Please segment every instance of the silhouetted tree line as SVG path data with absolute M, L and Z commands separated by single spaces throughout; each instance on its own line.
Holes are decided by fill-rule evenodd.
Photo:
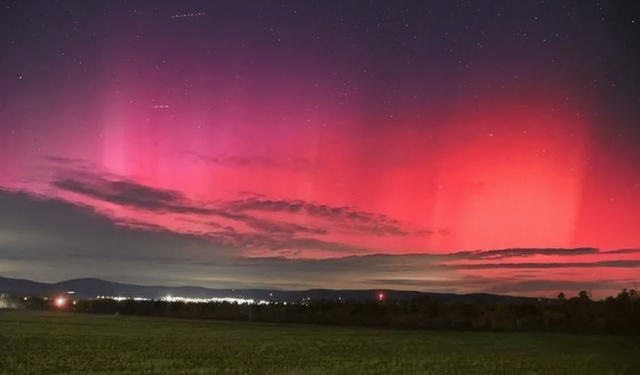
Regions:
M 495 303 L 478 301 L 472 303 L 458 302 L 452 303 L 423 297 L 412 300 L 355 302 L 345 301 L 315 301 L 296 303 L 271 302 L 265 305 L 244 305 L 233 303 L 192 303 L 157 301 L 112 300 L 108 299 L 86 300 L 77 300 L 62 307 L 56 305 L 54 300 L 30 299 L 23 302 L 23 307 L 34 310 L 62 310 L 71 312 L 224 320 L 254 321 L 261 322 L 367 326 L 413 329 L 505 331 L 548 331 L 581 333 L 640 334 L 640 298 L 637 291 L 624 289 L 617 296 L 598 301 L 591 300 L 587 292 L 581 292 L 575 297 L 567 299 L 561 292 L 557 299 L 515 303 L 499 302 Z

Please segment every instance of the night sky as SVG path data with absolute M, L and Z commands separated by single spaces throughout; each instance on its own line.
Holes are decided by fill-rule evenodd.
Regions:
M 589 289 L 599 298 L 640 281 L 640 17 L 638 1 L 438 1 L 156 1 L 17 0 L 1 2 L 0 19 L 0 275 L 48 282 L 90 276 L 127 283 L 225 287 L 406 289 L 440 292 L 482 292 L 546 296 Z

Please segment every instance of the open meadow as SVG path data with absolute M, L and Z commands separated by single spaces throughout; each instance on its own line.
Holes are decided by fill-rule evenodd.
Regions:
M 640 374 L 640 347 L 635 339 L 620 337 L 548 334 L 408 331 L 230 322 L 224 322 L 95 315 L 81 315 L 0 311 L 0 374 L 261 374 L 386 374 L 528 374 L 532 375 L 555 374 Z

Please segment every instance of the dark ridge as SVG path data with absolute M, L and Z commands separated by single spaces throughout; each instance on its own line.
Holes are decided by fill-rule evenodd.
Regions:
M 505 301 L 510 302 L 521 302 L 534 300 L 534 298 L 498 295 L 479 293 L 463 295 L 459 294 L 390 290 L 384 289 L 350 290 L 313 289 L 302 291 L 290 291 L 271 289 L 213 289 L 201 287 L 183 286 L 174 287 L 164 286 L 144 286 L 118 283 L 95 278 L 83 278 L 68 280 L 56 283 L 44 283 L 27 280 L 15 279 L 0 277 L 0 293 L 4 293 L 38 297 L 44 297 L 72 291 L 76 298 L 94 298 L 98 296 L 115 296 L 135 298 L 136 297 L 157 299 L 169 295 L 190 298 L 219 298 L 226 297 L 289 302 L 300 301 L 304 299 L 319 300 L 365 301 L 377 299 L 379 294 L 383 293 L 385 299 L 394 300 L 408 300 L 423 297 L 428 297 L 436 300 L 452 302 L 472 302 L 478 300 L 489 302 Z

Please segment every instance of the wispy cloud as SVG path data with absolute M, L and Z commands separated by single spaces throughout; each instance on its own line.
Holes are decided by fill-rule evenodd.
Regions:
M 564 256 L 572 256 L 585 255 L 600 254 L 599 249 L 586 247 L 584 248 L 517 248 L 479 251 L 460 252 L 456 254 L 464 255 L 469 259 L 488 259 L 497 260 L 515 257 L 530 257 L 542 255 L 546 255 L 551 256 L 555 255 Z
M 212 211 L 197 206 L 188 204 L 185 197 L 180 192 L 163 189 L 154 188 L 136 183 L 128 180 L 113 180 L 97 175 L 84 173 L 76 174 L 74 178 L 51 181 L 52 185 L 65 191 L 71 192 L 102 201 L 131 208 L 159 212 L 207 214 Z
M 209 209 L 208 214 L 225 218 L 243 223 L 249 227 L 262 232 L 273 234 L 293 235 L 300 234 L 310 234 L 321 235 L 328 234 L 328 230 L 321 228 L 312 228 L 292 223 L 255 217 L 247 214 L 230 212 L 222 209 Z
M 605 252 L 603 253 L 606 254 L 638 254 L 640 253 L 640 249 L 620 249 L 616 250 L 613 250 Z
M 604 279 L 589 282 L 541 280 L 538 273 L 516 277 L 508 274 L 479 276 L 464 273 L 472 270 L 516 269 L 522 272 L 549 269 L 600 268 L 630 269 L 640 267 L 640 260 L 610 259 L 615 254 L 627 256 L 638 252 L 626 250 L 601 252 L 593 248 L 573 249 L 510 249 L 440 254 L 415 254 L 411 255 L 371 254 L 371 249 L 318 238 L 291 236 L 284 231 L 244 232 L 214 222 L 210 232 L 201 235 L 175 232 L 153 223 L 140 222 L 135 219 L 117 222 L 95 208 L 18 191 L 0 190 L 0 268 L 9 276 L 28 277 L 35 269 L 52 275 L 62 261 L 68 277 L 76 277 L 80 274 L 103 275 L 109 268 L 140 277 L 127 279 L 132 281 L 157 280 L 159 275 L 183 284 L 192 284 L 189 280 L 215 277 L 225 280 L 224 286 L 243 285 L 249 287 L 254 286 L 285 287 L 295 280 L 297 285 L 309 287 L 358 288 L 391 288 L 463 293 L 474 292 L 511 293 L 520 294 L 579 290 L 587 288 L 602 290 L 624 284 L 624 280 Z M 487 259 L 527 257 L 534 254 L 560 256 L 572 258 L 588 255 L 592 257 L 607 256 L 607 260 L 589 262 L 543 263 L 486 263 Z M 334 254 L 348 254 L 338 258 L 316 259 L 299 259 L 297 253 L 306 249 L 322 249 Z M 159 194 L 155 198 L 171 205 L 181 201 L 179 196 Z M 246 257 L 246 249 L 265 249 L 263 257 Z M 206 286 L 221 286 L 213 283 Z
M 305 213 L 310 216 L 342 221 L 350 221 L 366 223 L 377 222 L 391 224 L 399 224 L 399 221 L 382 214 L 377 214 L 356 210 L 349 207 L 337 207 L 298 200 L 267 199 L 261 196 L 256 196 L 249 198 L 234 200 L 226 203 L 225 208 L 234 211 L 261 211 L 274 212 L 297 213 Z
M 434 234 L 433 230 L 418 228 L 412 228 L 395 219 L 391 218 L 386 215 L 356 210 L 350 207 L 339 207 L 299 200 L 269 199 L 261 195 L 257 195 L 227 202 L 221 207 L 232 212 L 261 212 L 295 214 L 326 220 L 333 223 L 341 223 L 341 231 L 380 236 L 397 236 L 404 237 L 409 235 L 426 236 Z
M 117 205 L 135 210 L 155 213 L 189 215 L 189 222 L 199 223 L 210 229 L 201 231 L 217 240 L 252 249 L 281 251 L 287 249 L 292 255 L 297 250 L 320 250 L 339 253 L 360 254 L 369 252 L 360 247 L 349 244 L 329 241 L 317 237 L 335 234 L 406 237 L 410 235 L 421 236 L 430 235 L 436 232 L 430 230 L 413 228 L 385 215 L 366 212 L 347 207 L 337 207 L 312 203 L 300 200 L 273 200 L 257 194 L 252 195 L 246 194 L 240 199 L 207 204 L 193 201 L 178 191 L 151 187 L 114 176 L 71 171 L 67 170 L 63 178 L 52 180 L 51 185 L 63 191 L 78 194 L 91 199 Z M 285 213 L 295 215 L 287 220 L 257 216 L 261 213 L 265 215 L 275 215 Z M 306 222 L 311 221 L 315 224 L 303 225 L 296 223 L 300 219 Z M 229 224 L 225 225 L 219 223 L 221 218 Z M 220 220 L 211 220 L 214 216 Z
M 73 198 L 74 202 L 13 191 L 0 191 L 0 261 L 30 263 L 29 258 L 44 262 L 65 259 L 72 264 L 91 266 L 105 262 L 122 265 L 125 269 L 138 269 L 147 263 L 179 277 L 184 273 L 206 278 L 212 272 L 228 281 L 237 279 L 240 284 L 285 285 L 293 279 L 306 286 L 382 287 L 459 292 L 484 291 L 528 292 L 572 285 L 559 283 L 545 286 L 542 282 L 534 283 L 545 270 L 606 268 L 622 270 L 640 268 L 639 249 L 601 251 L 596 248 L 515 248 L 444 253 L 384 254 L 384 250 L 360 245 L 365 237 L 386 237 L 394 241 L 406 238 L 456 235 L 443 228 L 418 228 L 384 214 L 296 199 L 275 198 L 253 192 L 243 192 L 234 199 L 200 202 L 178 191 L 153 187 L 111 174 L 93 172 L 78 167 L 78 161 L 52 159 L 59 167 L 51 184 L 62 197 Z M 104 208 L 116 205 L 124 209 L 125 214 L 116 217 Z M 513 277 L 513 269 L 524 275 Z M 243 164 L 242 160 L 228 159 L 235 163 Z M 546 257 L 554 262 L 541 262 Z M 153 221 L 164 216 L 167 220 Z
M 582 262 L 552 263 L 491 263 L 469 264 L 455 264 L 441 265 L 440 267 L 462 270 L 467 269 L 504 269 L 511 268 L 515 269 L 519 268 L 528 269 L 539 269 L 562 268 L 596 268 L 600 267 L 621 268 L 635 268 L 640 267 L 640 260 L 612 260 L 610 261 Z
M 340 255 L 349 254 L 366 254 L 370 252 L 370 249 L 342 243 L 307 237 L 294 237 L 290 235 L 240 232 L 233 228 L 225 228 L 224 230 L 207 233 L 208 237 L 220 243 L 227 243 L 233 246 L 249 250 L 257 251 L 264 256 L 272 257 L 279 255 L 295 256 L 301 255 L 303 251 L 314 250 L 319 250 Z
M 386 272 L 395 271 L 406 273 L 417 271 L 424 272 L 428 274 L 446 271 L 458 271 L 492 269 L 523 269 L 527 270 L 575 268 L 635 268 L 640 267 L 640 260 L 614 260 L 587 262 L 545 263 L 477 263 L 452 264 L 447 262 L 453 260 L 460 260 L 469 259 L 462 253 L 450 253 L 448 254 L 401 254 L 395 255 L 389 254 L 357 255 L 326 259 L 306 259 L 300 260 L 277 257 L 250 258 L 245 261 L 271 265 L 296 264 L 302 267 L 311 267 L 315 266 L 324 267 L 328 265 L 339 268 L 343 266 L 354 269 L 362 267 L 374 272 Z
M 510 258 L 524 258 L 542 255 L 576 256 L 583 255 L 603 254 L 600 250 L 592 247 L 580 247 L 578 248 L 569 249 L 555 248 L 522 248 L 502 249 L 492 250 L 462 251 L 454 253 L 460 257 L 471 260 L 500 260 Z

